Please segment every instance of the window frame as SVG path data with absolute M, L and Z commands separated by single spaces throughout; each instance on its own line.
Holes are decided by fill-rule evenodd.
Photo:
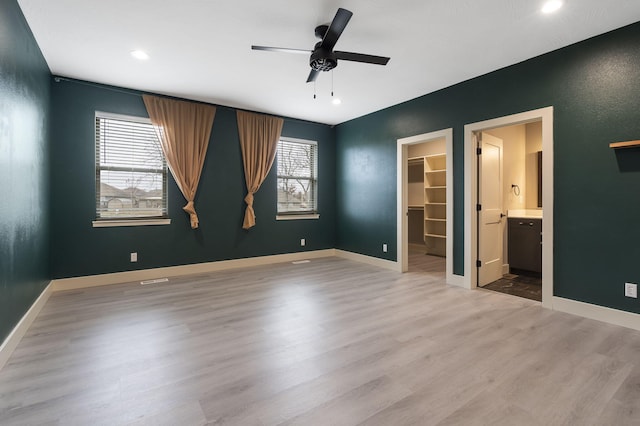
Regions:
M 295 176 L 287 175 L 280 175 L 278 166 L 279 158 L 279 149 L 276 150 L 276 220 L 319 219 L 319 184 L 318 173 L 319 149 L 317 141 L 311 140 L 288 137 L 281 136 L 278 141 L 278 149 L 281 142 L 310 145 L 314 147 L 315 156 L 312 162 L 311 174 L 311 178 L 303 177 L 311 181 L 314 205 L 312 210 L 296 211 L 279 211 L 278 195 L 279 187 L 278 183 L 281 178 L 295 178 Z
M 129 226 L 158 225 L 167 225 L 171 223 L 168 213 L 168 169 L 166 159 L 161 151 L 163 168 L 156 169 L 129 167 L 120 167 L 116 166 L 102 167 L 100 164 L 100 158 L 98 130 L 98 119 L 113 120 L 152 125 L 151 118 L 99 111 L 95 111 L 94 118 L 94 143 L 95 155 L 94 159 L 95 175 L 95 220 L 92 221 L 92 226 L 96 228 L 106 227 Z M 153 216 L 100 217 L 99 211 L 100 207 L 100 172 L 103 170 L 141 172 L 147 173 L 154 172 L 162 174 L 162 183 L 163 211 L 161 215 Z

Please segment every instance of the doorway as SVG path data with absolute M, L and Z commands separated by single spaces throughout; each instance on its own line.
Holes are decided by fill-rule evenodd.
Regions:
M 478 286 L 484 288 L 541 302 L 542 295 L 541 264 L 541 232 L 542 216 L 539 179 L 541 175 L 539 167 L 542 153 L 542 121 L 537 121 L 496 128 L 475 133 L 477 145 L 480 149 L 477 156 L 478 174 L 478 203 L 482 208 L 477 211 L 478 225 Z
M 496 148 L 499 144 L 499 129 L 511 126 L 539 123 L 542 149 L 546 153 L 542 156 L 541 169 L 542 206 L 538 209 L 541 215 L 541 231 L 537 233 L 542 236 L 541 266 L 542 288 L 542 305 L 550 308 L 553 294 L 553 107 L 541 109 L 471 124 L 465 125 L 465 287 L 470 288 L 485 285 L 497 275 L 504 275 L 510 268 L 503 253 L 508 244 L 505 239 L 507 234 L 504 230 L 507 225 L 507 220 L 502 198 L 511 198 L 509 208 L 514 212 L 518 202 L 526 206 L 523 188 L 526 179 L 524 166 L 519 168 L 520 177 L 512 170 L 506 173 L 504 167 L 495 162 L 504 159 L 503 148 Z M 479 162 L 477 148 L 488 149 L 491 154 L 487 157 L 497 156 L 498 160 L 489 158 L 486 166 L 483 161 Z M 490 268 L 482 270 L 483 260 L 492 261 Z M 495 184 L 497 172 L 503 183 Z M 528 197 L 537 196 L 537 191 L 531 190 Z M 488 138 L 489 147 L 482 143 L 483 138 Z M 483 178 L 487 180 L 484 191 L 489 194 L 483 194 Z M 488 174 L 483 173 L 483 167 L 489 167 Z M 491 246 L 487 249 L 483 244 Z M 492 171 L 491 166 L 498 170 Z M 486 151 L 481 151 L 481 157 Z M 488 195 L 487 201 L 483 195 Z
M 450 284 L 453 279 L 452 239 L 453 225 L 451 218 L 453 214 L 453 189 L 451 184 L 453 176 L 452 145 L 453 147 L 452 128 L 397 140 L 397 168 L 398 172 L 397 187 L 397 214 L 398 220 L 397 231 L 398 262 L 401 272 L 410 271 L 410 263 L 417 267 L 410 259 L 418 253 L 432 257 L 432 262 L 444 262 L 445 281 Z

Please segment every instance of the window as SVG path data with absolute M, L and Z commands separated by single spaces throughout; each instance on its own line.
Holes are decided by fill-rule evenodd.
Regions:
M 98 220 L 142 219 L 167 218 L 167 167 L 156 132 L 149 119 L 96 112 L 96 216 Z
M 277 154 L 277 211 L 278 215 L 298 216 L 303 215 L 317 215 L 317 167 L 318 151 L 316 142 L 296 139 L 282 138 L 278 141 Z

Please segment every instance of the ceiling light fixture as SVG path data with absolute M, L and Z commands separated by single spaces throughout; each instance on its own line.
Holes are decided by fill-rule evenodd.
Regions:
M 561 0 L 549 0 L 543 5 L 542 10 L 543 13 L 548 14 L 552 13 L 560 9 L 563 5 L 563 1 Z
M 134 50 L 130 52 L 131 56 L 139 60 L 147 60 L 149 59 L 149 55 L 145 52 L 141 50 Z
M 332 100 L 332 104 L 335 105 L 340 105 L 341 103 L 341 99 L 337 98 L 333 98 Z

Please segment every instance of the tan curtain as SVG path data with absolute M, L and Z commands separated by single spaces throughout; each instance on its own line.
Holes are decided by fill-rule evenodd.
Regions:
M 246 184 L 248 193 L 244 199 L 247 205 L 243 225 L 244 230 L 255 226 L 255 213 L 253 207 L 254 194 L 257 192 L 268 173 L 276 156 L 278 141 L 283 127 L 284 119 L 241 111 L 237 111 L 237 117 L 240 143 L 242 152 Z
M 155 127 L 169 168 L 179 188 L 187 201 L 187 205 L 182 208 L 190 215 L 191 228 L 196 229 L 200 225 L 194 206 L 194 201 L 209 141 L 216 110 L 215 106 L 144 95 L 143 99 L 151 120 Z

